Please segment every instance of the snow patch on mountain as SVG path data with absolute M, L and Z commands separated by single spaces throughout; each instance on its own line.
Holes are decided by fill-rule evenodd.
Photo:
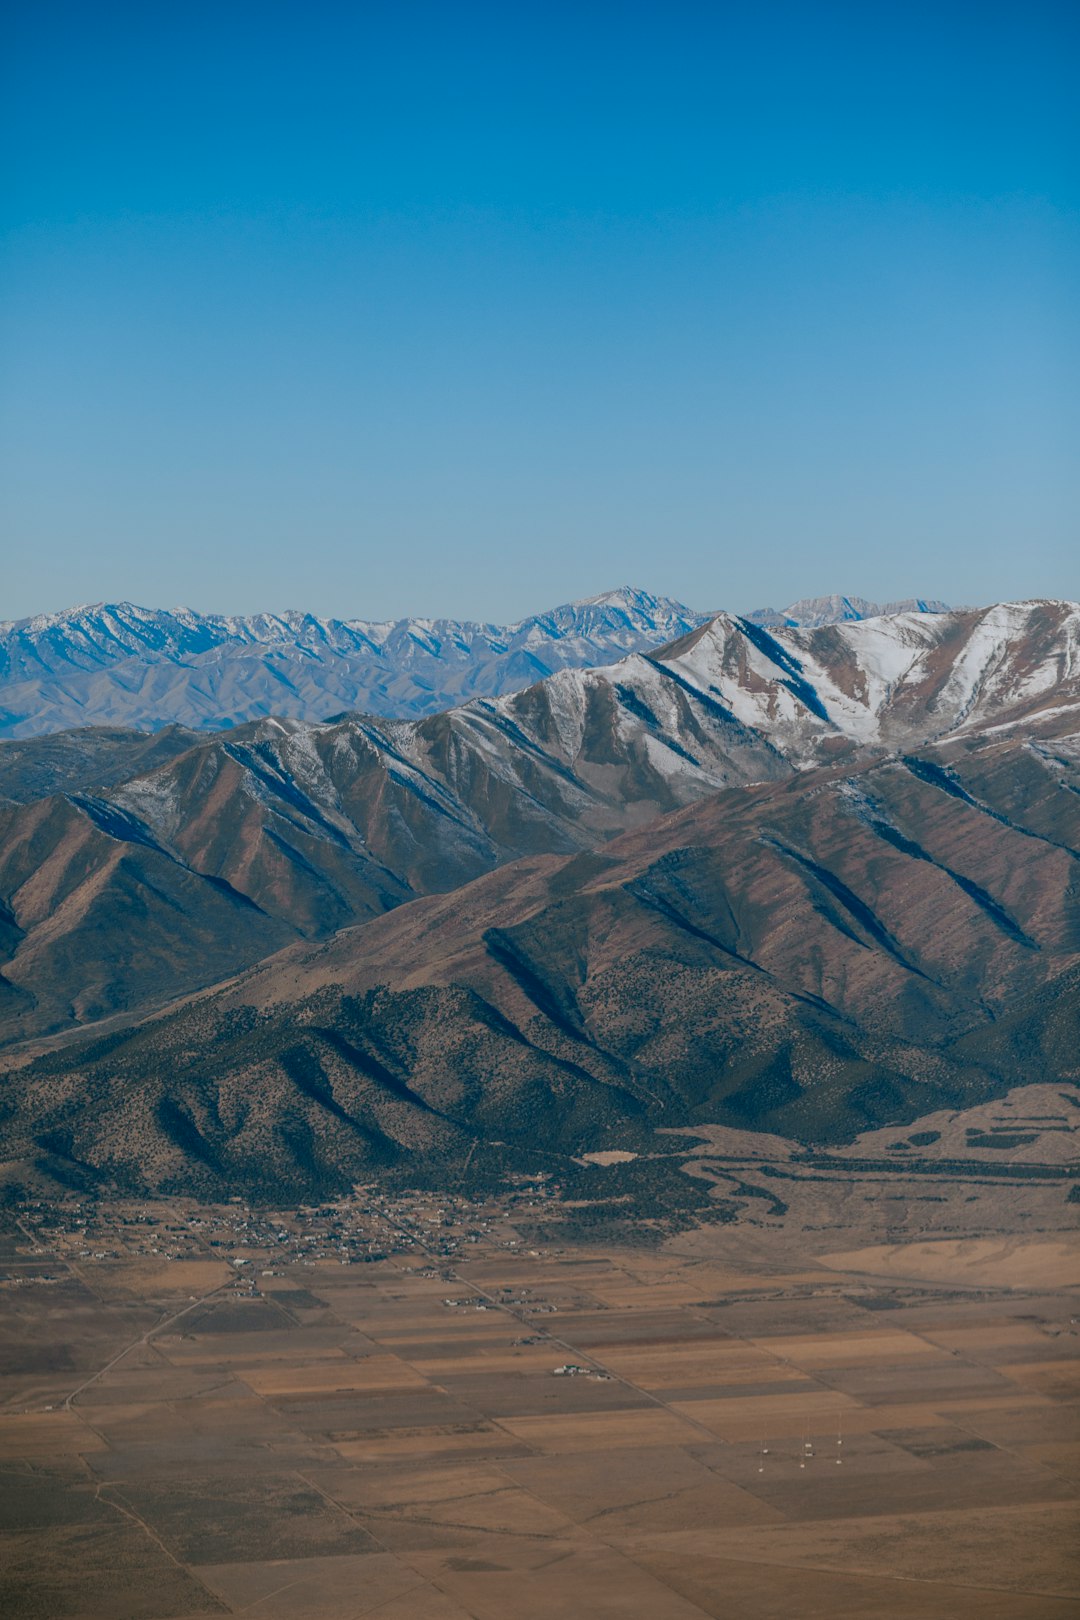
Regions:
M 816 627 L 791 627 L 769 630 L 721 614 L 698 636 L 689 650 L 670 659 L 673 667 L 702 690 L 718 696 L 745 723 L 773 738 L 790 758 L 816 762 L 822 739 L 831 733 L 862 746 L 886 747 L 988 721 L 1002 707 L 1059 690 L 1080 670 L 1080 612 L 1075 605 L 1036 601 L 1002 604 L 975 612 L 945 614 L 912 612 Z

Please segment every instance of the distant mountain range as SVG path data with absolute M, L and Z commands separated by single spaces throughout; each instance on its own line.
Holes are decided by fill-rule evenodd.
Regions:
M 711 617 L 670 600 L 628 587 L 542 613 L 508 626 L 441 619 L 414 618 L 384 622 L 326 619 L 299 612 L 236 617 L 104 603 L 0 624 L 0 737 L 29 736 L 81 726 L 129 726 L 155 731 L 171 724 L 200 729 L 237 725 L 269 715 L 314 721 L 351 709 L 387 718 L 419 718 L 479 696 L 496 696 L 521 689 L 561 669 L 595 666 L 673 640 Z M 750 615 L 750 621 L 767 625 L 813 625 L 864 618 L 880 610 L 859 598 L 829 597 Z M 944 604 L 912 602 L 892 606 L 940 611 Z
M 947 604 L 937 599 L 910 598 L 882 604 L 876 604 L 860 597 L 829 595 L 821 597 L 802 599 L 781 610 L 771 608 L 756 610 L 746 616 L 750 621 L 770 628 L 791 627 L 815 628 L 834 623 L 853 621 L 908 612 L 942 613 L 952 611 Z
M 819 1141 L 994 1092 L 1031 1062 L 1045 1075 L 1071 1072 L 1080 944 L 1080 610 L 1077 604 L 1038 601 L 956 613 L 917 612 L 776 630 L 725 614 L 600 669 L 563 669 L 527 689 L 410 721 L 353 714 L 318 723 L 271 717 L 219 732 L 81 730 L 0 744 L 0 1028 L 9 1044 L 47 1037 L 67 1043 L 25 1065 L 30 1048 L 10 1050 L 4 1154 L 61 1176 L 118 1175 L 133 1186 L 339 1185 L 379 1167 L 461 1163 L 481 1138 L 560 1155 L 690 1120 L 747 1123 Z

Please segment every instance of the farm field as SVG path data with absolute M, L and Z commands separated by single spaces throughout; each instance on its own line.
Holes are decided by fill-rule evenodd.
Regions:
M 870 1243 L 869 1234 L 702 1225 L 654 1247 L 530 1244 L 509 1213 L 486 1209 L 468 1245 L 448 1259 L 424 1233 L 438 1217 L 418 1209 L 372 1217 L 365 1256 L 342 1264 L 314 1213 L 281 1225 L 274 1250 L 260 1222 L 226 1209 L 214 1217 L 235 1240 L 195 1255 L 211 1217 L 164 1205 L 148 1213 L 97 1210 L 97 1239 L 17 1225 L 6 1236 L 0 1375 L 0 1607 L 6 1616 L 99 1620 L 187 1620 L 216 1613 L 298 1620 L 553 1620 L 587 1615 L 672 1620 L 844 1615 L 877 1619 L 1063 1620 L 1080 1612 L 1080 1270 L 1074 1238 L 1061 1232 Z

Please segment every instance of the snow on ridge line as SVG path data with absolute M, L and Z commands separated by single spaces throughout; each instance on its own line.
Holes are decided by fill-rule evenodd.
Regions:
M 63 614 L 16 622 L 22 634 L 10 645 L 3 685 L 9 713 L 4 729 L 14 737 L 87 724 L 228 726 L 249 724 L 275 714 L 294 724 L 326 724 L 325 715 L 353 712 L 409 723 L 480 700 L 499 700 L 530 682 L 558 677 L 572 690 L 589 667 L 601 678 L 649 688 L 663 669 L 696 690 L 706 704 L 720 702 L 742 724 L 791 737 L 802 727 L 808 746 L 824 725 L 863 743 L 875 741 L 877 723 L 898 690 L 937 675 L 926 657 L 939 645 L 958 668 L 935 699 L 958 720 L 976 690 L 997 707 L 1006 696 L 1043 693 L 1080 670 L 1080 605 L 1043 598 L 945 614 L 921 611 L 838 622 L 827 634 L 818 626 L 767 626 L 728 612 L 669 627 L 654 615 L 651 634 L 642 634 L 615 604 L 629 595 L 623 588 L 602 598 L 598 623 L 589 622 L 589 604 L 572 605 L 530 622 L 526 638 L 505 636 L 497 646 L 448 635 L 452 622 L 400 622 L 381 662 L 372 659 L 372 641 L 342 621 L 320 621 L 295 613 L 216 621 L 216 634 L 231 625 L 245 639 L 215 643 L 215 623 L 180 609 L 169 626 L 150 611 L 118 603 L 57 628 Z M 48 626 L 35 653 L 24 634 L 31 622 Z M 163 644 L 174 626 L 181 638 L 176 651 Z
M 584 610 L 598 608 L 629 609 L 646 621 L 679 619 L 701 625 L 720 617 L 745 620 L 771 631 L 822 628 L 823 624 L 800 624 L 795 617 L 800 611 L 830 606 L 838 613 L 850 606 L 853 614 L 828 621 L 848 626 L 880 618 L 934 618 L 964 614 L 993 612 L 996 608 L 1075 604 L 1060 598 L 1033 598 L 979 608 L 950 608 L 934 599 L 916 598 L 880 606 L 858 597 L 826 597 L 801 600 L 775 615 L 784 623 L 763 622 L 772 609 L 738 614 L 726 609 L 711 613 L 690 609 L 677 601 L 626 585 L 591 597 L 575 600 L 502 625 L 493 622 L 419 615 L 382 620 L 324 617 L 303 610 L 261 611 L 246 615 L 205 613 L 184 605 L 160 609 L 143 607 L 129 601 L 87 603 L 19 619 L 0 620 L 0 640 L 21 634 L 37 635 L 64 628 L 82 630 L 94 622 L 134 620 L 139 625 L 176 623 L 190 629 L 225 631 L 228 637 L 259 640 L 258 629 L 277 631 L 270 641 L 311 627 L 325 634 L 343 630 L 382 641 L 398 630 L 450 634 L 455 631 L 482 637 L 508 638 L 547 623 L 553 626 L 563 615 L 586 617 Z
M 0 621 L 0 638 L 19 632 L 39 633 L 66 626 L 78 627 L 88 619 L 134 619 L 143 623 L 175 621 L 189 627 L 223 629 L 237 635 L 250 634 L 256 626 L 294 631 L 309 626 L 325 630 L 391 631 L 410 627 L 430 633 L 453 628 L 482 635 L 502 636 L 518 632 L 538 622 L 578 614 L 582 609 L 608 606 L 632 610 L 646 617 L 651 610 L 663 618 L 675 617 L 701 620 L 707 617 L 673 600 L 626 586 L 595 597 L 567 602 L 507 624 L 439 616 L 412 615 L 383 620 L 324 617 L 293 608 L 282 612 L 262 611 L 244 615 L 205 613 L 182 604 L 171 608 L 146 608 L 129 601 L 82 603 L 67 609 L 21 618 Z
M 656 669 L 669 669 L 707 696 L 718 698 L 744 723 L 768 735 L 787 734 L 791 742 L 812 750 L 816 738 L 833 729 L 858 744 L 877 744 L 906 725 L 894 702 L 899 694 L 933 677 L 928 659 L 958 625 L 967 630 L 933 703 L 942 725 L 934 733 L 964 725 L 974 711 L 1011 699 L 1044 694 L 1080 669 L 1080 607 L 1043 599 L 948 615 L 913 613 L 837 624 L 833 629 L 854 655 L 850 666 L 821 661 L 814 627 L 765 628 L 722 614 L 711 621 L 686 652 L 655 661 Z M 1044 627 L 1037 622 L 1047 606 L 1055 609 L 1056 622 Z M 1040 656 L 1034 671 L 1024 672 L 1024 659 L 1036 649 Z M 1048 632 L 1049 644 L 1036 633 L 1034 648 L 1027 645 L 1034 632 Z

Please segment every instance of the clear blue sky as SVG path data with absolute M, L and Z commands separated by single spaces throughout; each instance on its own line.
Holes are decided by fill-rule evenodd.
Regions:
M 4 41 L 2 302 L 3 618 L 103 598 L 236 611 L 297 606 L 349 616 L 425 612 L 505 618 L 625 582 L 736 610 L 836 589 L 882 597 L 920 591 L 967 602 L 1030 594 L 1080 595 L 1078 118 L 1078 7 L 1062 3 L 722 4 L 467 3 L 59 4 L 15 0 Z

